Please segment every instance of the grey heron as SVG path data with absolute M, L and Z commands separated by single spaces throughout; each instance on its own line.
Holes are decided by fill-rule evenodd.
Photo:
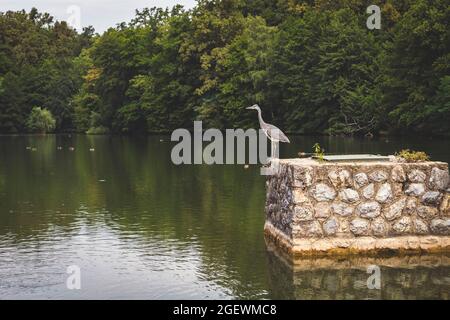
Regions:
M 280 142 L 289 143 L 290 143 L 290 141 L 286 135 L 277 127 L 271 124 L 266 123 L 263 119 L 261 110 L 258 104 L 255 104 L 251 106 L 246 108 L 246 109 L 257 110 L 258 112 L 258 116 L 260 127 L 268 138 L 268 139 L 272 141 L 272 145 L 276 148 L 276 143 Z

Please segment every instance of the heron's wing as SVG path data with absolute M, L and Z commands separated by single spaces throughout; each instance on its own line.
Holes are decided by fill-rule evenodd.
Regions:
M 268 137 L 272 140 L 276 140 L 281 142 L 290 143 L 290 141 L 286 135 L 278 128 L 275 126 L 270 124 L 266 124 L 266 132 Z

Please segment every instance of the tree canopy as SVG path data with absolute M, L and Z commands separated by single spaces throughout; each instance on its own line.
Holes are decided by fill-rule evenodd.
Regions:
M 204 120 L 204 127 L 229 128 L 258 126 L 254 114 L 244 108 L 258 102 L 266 119 L 289 132 L 336 134 L 376 134 L 380 132 L 450 135 L 450 32 L 448 28 L 450 9 L 446 0 L 385 0 L 371 1 L 381 7 L 382 22 L 380 30 L 369 30 L 366 26 L 368 2 L 361 0 L 277 0 L 199 0 L 193 9 L 186 11 L 180 4 L 171 8 L 148 8 L 136 12 L 135 18 L 128 22 L 123 22 L 99 35 L 90 27 L 78 32 L 62 21 L 55 21 L 49 13 L 40 13 L 36 10 L 0 13 L 0 133 L 21 132 L 27 130 L 27 120 L 35 105 L 50 111 L 55 119 L 56 131 L 136 133 L 167 132 L 180 127 L 191 128 L 194 120 Z

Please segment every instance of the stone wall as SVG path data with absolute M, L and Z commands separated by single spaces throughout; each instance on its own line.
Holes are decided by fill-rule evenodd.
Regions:
M 402 163 L 395 160 L 384 162 L 346 162 L 336 163 L 320 162 L 310 159 L 279 159 L 280 167 L 279 174 L 268 177 L 267 186 L 265 231 L 268 236 L 290 251 L 302 253 L 341 253 L 388 249 L 411 250 L 450 250 L 450 198 L 448 164 L 440 162 Z

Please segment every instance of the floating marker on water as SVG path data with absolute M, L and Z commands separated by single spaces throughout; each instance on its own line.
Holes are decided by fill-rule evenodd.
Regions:
M 27 145 L 26 149 L 29 150 L 32 148 L 28 146 Z
M 249 165 L 247 164 L 243 166 L 245 167 L 243 168 L 248 169 L 249 167 Z
M 90 148 L 89 150 L 90 152 L 94 152 L 96 150 L 94 148 Z
M 74 151 L 76 149 L 73 147 L 69 147 L 70 152 L 71 151 Z

